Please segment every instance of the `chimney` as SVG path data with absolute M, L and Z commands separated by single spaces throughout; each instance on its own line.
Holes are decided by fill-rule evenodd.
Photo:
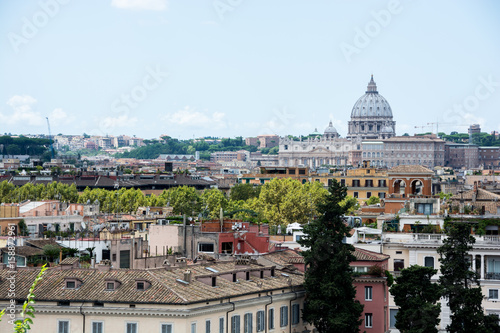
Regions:
M 189 283 L 191 283 L 191 272 L 190 270 L 186 270 L 185 272 L 184 270 L 184 278 L 183 280 Z
M 110 260 L 104 259 L 106 260 L 101 260 L 101 261 L 97 266 L 98 271 L 106 272 L 111 270 L 111 264 Z

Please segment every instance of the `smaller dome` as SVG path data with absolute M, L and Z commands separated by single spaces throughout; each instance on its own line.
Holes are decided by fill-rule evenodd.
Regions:
M 332 121 L 330 121 L 328 127 L 325 129 L 324 134 L 337 134 L 337 131 L 335 127 L 333 127 Z
M 393 128 L 390 126 L 384 126 L 381 130 L 382 133 L 393 133 Z
M 315 128 L 314 132 L 309 134 L 309 136 L 319 136 L 322 134 L 318 132 L 317 128 Z

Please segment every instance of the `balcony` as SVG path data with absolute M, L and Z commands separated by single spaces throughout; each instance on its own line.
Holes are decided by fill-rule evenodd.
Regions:
M 500 280 L 500 273 L 492 272 L 487 272 L 485 276 L 485 279 L 488 280 Z

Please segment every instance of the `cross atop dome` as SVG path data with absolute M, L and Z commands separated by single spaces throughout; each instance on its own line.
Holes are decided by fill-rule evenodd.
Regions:
M 375 84 L 373 77 L 373 73 L 371 76 L 371 79 L 367 87 L 367 89 L 366 93 L 378 93 L 376 83 Z

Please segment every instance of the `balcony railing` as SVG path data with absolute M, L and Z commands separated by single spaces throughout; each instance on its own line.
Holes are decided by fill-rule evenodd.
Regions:
M 487 272 L 485 276 L 486 279 L 489 280 L 500 280 L 500 273 Z

